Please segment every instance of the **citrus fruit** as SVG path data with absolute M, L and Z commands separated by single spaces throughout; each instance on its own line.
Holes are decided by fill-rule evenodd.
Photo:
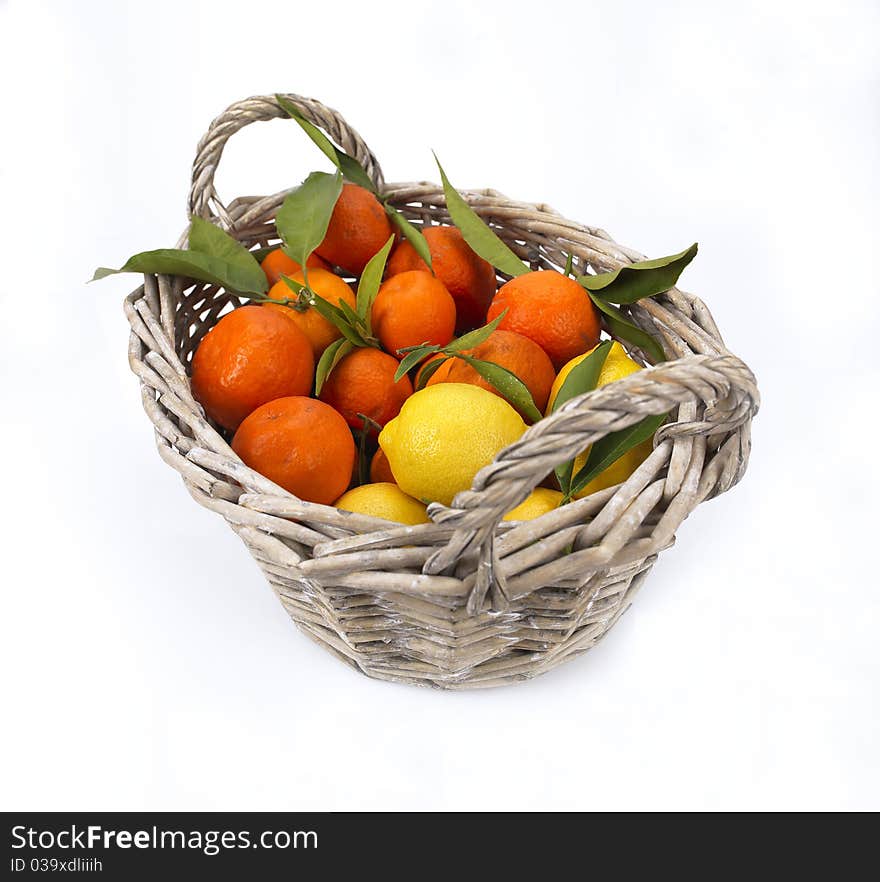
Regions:
M 348 491 L 334 503 L 335 507 L 347 511 L 364 514 L 409 525 L 429 522 L 425 505 L 402 491 L 395 483 L 381 482 L 361 485 Z
M 352 183 L 345 183 L 336 204 L 324 239 L 316 250 L 323 259 L 356 275 L 360 275 L 368 262 L 386 243 L 393 231 L 390 221 L 383 207 L 376 197 L 366 189 Z
M 279 248 L 268 253 L 260 264 L 271 286 L 280 280 L 282 275 L 291 276 L 302 269 L 301 265 Z M 307 268 L 315 268 L 328 269 L 328 265 L 318 255 L 313 253 L 307 258 Z
M 347 424 L 337 412 L 323 402 L 307 397 L 297 396 L 279 398 L 256 409 L 242 422 L 232 440 L 232 448 L 247 465 L 298 497 L 306 501 L 329 505 L 345 491 L 351 478 L 355 456 L 355 444 Z
M 485 341 L 466 353 L 474 358 L 500 365 L 516 375 L 527 387 L 538 410 L 544 411 L 556 373 L 549 358 L 540 346 L 528 338 L 515 332 L 495 329 Z M 501 394 L 469 364 L 459 358 L 449 358 L 429 379 L 427 386 L 447 382 L 470 383 L 481 387 L 495 394 Z
M 459 334 L 484 324 L 488 307 L 498 287 L 494 268 L 471 249 L 458 228 L 449 226 L 431 226 L 421 229 L 429 248 L 434 274 L 445 286 L 455 301 L 457 318 L 455 333 Z M 412 269 L 431 272 L 409 241 L 403 240 L 396 246 L 389 259 L 386 272 L 387 278 Z
M 444 346 L 452 340 L 455 326 L 456 314 L 455 302 L 441 281 L 428 273 L 417 271 L 407 271 L 394 276 L 382 283 L 372 308 L 372 327 L 385 349 L 395 356 L 400 349 L 426 343 Z
M 425 502 L 436 501 L 449 505 L 457 493 L 470 487 L 477 472 L 492 461 L 499 451 L 520 437 L 526 428 L 521 416 L 503 399 L 477 386 L 457 383 L 443 383 L 415 392 L 404 404 L 398 416 L 385 426 L 379 437 L 379 443 L 387 458 L 399 486 L 406 493 Z
M 625 481 L 653 450 L 653 439 L 649 438 L 623 455 L 600 473 L 581 490 L 575 494 L 575 498 L 581 498 L 595 492 Z M 597 388 L 641 370 L 642 366 L 630 358 L 620 343 L 614 340 L 609 350 L 598 377 Z M 573 359 L 562 368 L 552 387 L 547 409 L 547 414 L 551 411 L 557 395 L 570 371 L 594 350 L 590 351 Z M 572 474 L 576 474 L 586 462 L 590 447 L 576 457 Z
M 376 483 L 396 483 L 389 463 L 387 457 L 382 449 L 378 447 L 372 459 L 370 469 L 370 481 Z
M 413 391 L 409 378 L 405 375 L 395 383 L 394 376 L 399 366 L 398 360 L 374 347 L 363 347 L 356 349 L 341 359 L 328 376 L 320 393 L 320 399 L 338 411 L 352 428 L 359 429 L 363 428 L 363 421 L 358 414 L 364 414 L 382 427 L 396 417 L 404 403 Z
M 291 320 L 302 330 L 312 345 L 316 361 L 331 342 L 341 337 L 341 333 L 336 326 L 318 313 L 312 306 L 306 305 L 262 304 L 268 309 L 277 311 Z M 315 268 L 309 270 L 308 279 L 312 291 L 334 306 L 338 306 L 341 300 L 354 308 L 356 301 L 355 293 L 343 279 L 326 269 Z M 297 294 L 282 280 L 277 282 L 269 289 L 268 296 L 274 300 L 297 300 Z M 300 270 L 287 275 L 293 280 L 301 284 L 305 284 L 305 276 Z
M 555 271 L 538 270 L 515 277 L 501 287 L 489 307 L 487 317 L 491 321 L 507 309 L 507 314 L 498 327 L 519 333 L 531 339 L 543 348 L 557 370 L 571 359 L 596 345 L 600 335 L 600 325 L 597 313 L 585 290 L 574 280 Z
M 503 521 L 522 521 L 534 519 L 552 510 L 558 508 L 563 498 L 563 494 L 556 490 L 538 487 L 521 503 L 505 515 Z
M 314 355 L 309 341 L 293 322 L 276 312 L 249 305 L 237 309 L 221 318 L 200 342 L 192 361 L 192 392 L 209 417 L 227 429 L 234 430 L 248 414 L 261 405 L 274 399 L 294 395 L 307 395 L 311 388 L 314 371 Z

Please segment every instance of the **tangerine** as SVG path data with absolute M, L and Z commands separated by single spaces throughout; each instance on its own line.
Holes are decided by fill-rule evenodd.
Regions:
M 372 327 L 385 349 L 396 356 L 401 349 L 426 343 L 444 346 L 452 340 L 456 321 L 456 309 L 454 300 L 441 281 L 429 273 L 414 270 L 404 272 L 394 276 L 382 283 L 372 308 Z

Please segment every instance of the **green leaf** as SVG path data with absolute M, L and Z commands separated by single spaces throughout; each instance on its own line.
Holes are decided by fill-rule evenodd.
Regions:
M 432 259 L 427 241 L 419 228 L 414 225 L 395 208 L 385 202 L 385 210 L 392 222 L 412 245 L 418 255 L 433 273 Z
M 675 255 L 633 263 L 611 272 L 594 275 L 581 275 L 576 280 L 589 291 L 599 294 L 605 301 L 620 304 L 631 304 L 645 297 L 654 296 L 670 289 L 675 285 L 682 271 L 691 261 L 697 252 L 699 246 L 695 243 L 686 250 Z
M 361 321 L 360 317 L 356 311 L 347 303 L 343 300 L 339 299 L 336 305 L 339 307 L 347 321 L 354 327 L 356 328 L 360 325 Z
M 454 340 L 444 348 L 444 352 L 457 353 L 474 348 L 486 340 L 497 327 L 504 318 L 509 310 L 505 308 L 502 313 L 493 320 L 482 327 L 469 332 Z
M 315 395 L 319 396 L 327 377 L 341 360 L 354 349 L 353 344 L 344 338 L 340 338 L 329 345 L 322 354 L 316 367 L 315 380 Z
M 573 259 L 573 253 L 569 253 L 567 256 L 566 263 L 563 272 L 564 275 L 569 277 L 572 275 Z
M 503 367 L 492 362 L 477 359 L 467 355 L 460 353 L 456 357 L 461 358 L 485 379 L 518 411 L 532 422 L 536 422 L 542 418 L 527 387 L 515 374 Z
M 299 295 L 303 292 L 308 290 L 306 285 L 286 275 L 282 274 L 281 279 L 285 284 L 294 294 Z
M 571 369 L 557 394 L 550 412 L 555 412 L 567 401 L 577 396 L 595 389 L 603 366 L 612 345 L 612 341 L 602 341 L 590 354 Z
M 342 189 L 342 175 L 337 171 L 335 175 L 319 172 L 312 172 L 300 186 L 286 197 L 276 216 L 276 228 L 284 243 L 284 251 L 305 268 L 309 256 L 323 241 L 337 200 Z
M 473 251 L 496 268 L 511 276 L 522 275 L 530 271 L 525 265 L 476 213 L 450 183 L 440 163 L 435 154 L 443 185 L 447 206 L 450 216 Z
M 119 273 L 132 272 L 150 274 L 167 274 L 178 275 L 218 285 L 231 292 L 238 293 L 264 294 L 268 288 L 268 282 L 258 263 L 249 257 L 250 263 L 216 256 L 197 251 L 170 249 L 161 249 L 132 255 L 120 269 L 100 267 L 95 271 L 92 281 Z
M 421 361 L 429 355 L 438 351 L 440 347 L 432 345 L 424 345 L 415 348 L 408 352 L 401 361 L 399 366 L 394 375 L 394 380 L 396 383 L 400 379 Z
M 570 494 L 573 495 L 579 492 L 592 480 L 626 453 L 653 436 L 657 429 L 666 419 L 668 414 L 647 417 L 634 425 L 606 436 L 593 444 L 586 462 L 572 480 Z
M 260 263 L 272 252 L 278 249 L 279 246 L 268 246 L 255 249 L 249 252 L 252 257 L 259 263 Z
M 312 291 L 311 307 L 338 329 L 345 339 L 355 346 L 362 347 L 368 345 L 360 333 L 353 327 L 341 309 Z
M 325 134 L 316 126 L 304 118 L 296 106 L 282 95 L 276 93 L 275 98 L 279 105 L 293 119 L 297 122 L 310 138 L 341 172 L 346 179 L 367 189 L 375 194 L 377 189 L 369 176 L 359 163 L 354 158 L 335 146 Z
M 621 310 L 603 300 L 592 292 L 588 292 L 594 304 L 605 316 L 605 323 L 612 334 L 633 344 L 650 356 L 655 364 L 666 360 L 666 356 L 662 347 L 656 339 L 632 323 Z
M 448 357 L 443 356 L 435 359 L 429 362 L 419 371 L 416 384 L 416 391 L 425 387 L 430 379 L 443 364 L 448 361 Z
M 550 412 L 555 412 L 562 404 L 578 395 L 591 391 L 596 388 L 600 373 L 612 345 L 612 341 L 605 341 L 594 348 L 593 352 L 573 367 L 566 377 L 553 402 Z M 561 488 L 566 497 L 571 496 L 571 484 L 574 462 L 570 460 L 555 468 L 555 472 Z
M 352 157 L 334 145 L 326 135 L 316 126 L 304 118 L 300 112 L 292 102 L 280 95 L 276 94 L 276 99 L 281 107 L 295 120 L 311 139 L 341 172 L 346 179 L 367 189 L 376 194 L 376 186 L 361 165 Z
M 356 300 L 357 312 L 364 324 L 368 334 L 372 334 L 371 310 L 380 287 L 387 259 L 394 242 L 393 234 L 385 244 L 382 249 L 371 258 L 365 267 L 359 281 Z
M 188 241 L 189 250 L 227 259 L 233 262 L 239 262 L 243 265 L 251 266 L 255 260 L 245 247 L 233 237 L 218 226 L 194 215 L 191 219 Z

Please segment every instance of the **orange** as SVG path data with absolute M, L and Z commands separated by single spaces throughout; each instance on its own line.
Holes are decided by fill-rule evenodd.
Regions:
M 479 359 L 499 365 L 514 373 L 527 387 L 538 410 L 543 413 L 556 374 L 549 358 L 539 345 L 518 333 L 496 329 L 485 341 L 465 353 Z M 501 394 L 470 365 L 458 358 L 451 358 L 442 365 L 428 381 L 427 386 L 443 382 L 466 383 L 476 385 L 496 394 Z
M 373 483 L 396 483 L 388 461 L 387 457 L 382 449 L 378 448 L 371 461 L 370 474 L 370 481 Z
M 398 414 L 404 402 L 414 391 L 407 375 L 395 383 L 394 376 L 399 366 L 397 359 L 373 347 L 356 348 L 335 366 L 322 387 L 320 398 L 340 413 L 353 429 L 363 428 L 363 420 L 357 414 L 364 414 L 382 427 Z M 372 434 L 378 434 L 373 428 Z
M 489 263 L 478 256 L 469 246 L 458 228 L 449 226 L 431 226 L 421 230 L 429 246 L 434 274 L 446 287 L 455 301 L 457 316 L 455 333 L 460 334 L 485 324 L 487 310 L 497 287 L 495 271 Z M 388 262 L 386 276 L 390 277 L 406 271 L 415 270 L 430 271 L 409 242 L 404 240 L 397 245 Z
M 334 209 L 324 240 L 316 250 L 323 259 L 356 275 L 360 275 L 367 263 L 385 244 L 393 231 L 391 223 L 383 207 L 376 197 L 367 190 L 355 184 L 345 183 Z
M 355 445 L 350 430 L 341 416 L 329 406 L 314 399 L 296 396 L 280 398 L 260 406 L 242 422 L 232 441 L 232 448 L 248 466 L 303 500 L 329 505 L 345 491 L 350 481 L 355 457 Z
M 330 344 L 341 336 L 341 332 L 332 323 L 322 316 L 311 306 L 263 304 L 268 308 L 279 312 L 293 321 L 307 337 L 312 345 L 316 361 Z M 311 289 L 318 295 L 333 305 L 338 306 L 341 299 L 354 309 L 356 303 L 355 293 L 343 279 L 326 269 L 310 268 L 308 276 Z M 298 295 L 282 280 L 275 283 L 268 292 L 268 296 L 274 300 L 295 299 Z M 305 284 L 305 276 L 301 270 L 288 275 L 291 279 L 301 284 Z
M 301 270 L 301 265 L 278 248 L 268 253 L 260 264 L 271 286 L 280 280 L 282 275 L 291 276 Z M 315 268 L 328 269 L 327 263 L 314 253 L 308 256 L 307 263 L 308 269 Z
M 456 319 L 455 302 L 442 282 L 430 274 L 416 270 L 403 272 L 388 279 L 381 285 L 372 309 L 372 327 L 385 349 L 395 356 L 401 348 L 427 343 L 444 346 L 452 340 Z
M 242 307 L 222 317 L 201 341 L 192 360 L 192 390 L 195 397 L 203 406 L 207 415 L 225 428 L 233 430 L 256 408 L 274 399 L 292 395 L 307 395 L 311 389 L 315 363 L 312 348 L 307 338 L 294 324 L 278 312 L 251 305 Z
M 490 305 L 487 317 L 491 321 L 504 310 L 509 309 L 499 328 L 517 332 L 533 340 L 547 353 L 557 370 L 571 359 L 596 345 L 599 338 L 600 328 L 599 317 L 585 290 L 574 280 L 555 271 L 542 270 L 530 272 L 512 279 L 501 287 Z

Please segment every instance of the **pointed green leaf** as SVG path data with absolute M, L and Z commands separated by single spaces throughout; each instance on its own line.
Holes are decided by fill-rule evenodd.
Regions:
M 337 305 L 346 319 L 353 327 L 357 328 L 361 324 L 361 319 L 357 312 L 347 303 L 343 300 L 339 299 Z
M 282 274 L 281 279 L 288 288 L 296 295 L 300 295 L 303 291 L 307 291 L 306 285 L 286 275 Z
M 341 172 L 346 179 L 367 189 L 376 194 L 376 188 L 369 176 L 359 163 L 354 158 L 335 146 L 329 138 L 316 126 L 304 118 L 296 106 L 282 95 L 276 93 L 275 98 L 279 105 L 293 119 L 297 122 L 310 138 Z
M 399 380 L 421 361 L 429 355 L 439 350 L 439 346 L 429 345 L 424 345 L 415 348 L 408 352 L 401 361 L 394 377 L 395 383 Z
M 633 263 L 611 272 L 594 275 L 581 275 L 576 280 L 589 291 L 599 294 L 605 301 L 620 304 L 631 304 L 642 298 L 657 295 L 674 287 L 682 271 L 691 261 L 697 252 L 699 246 L 695 243 L 686 250 L 675 255 Z
M 567 401 L 577 396 L 595 389 L 602 368 L 612 345 L 612 341 L 606 341 L 599 344 L 590 354 L 571 369 L 557 394 L 552 406 L 551 412 L 555 412 Z
M 218 226 L 194 215 L 191 219 L 188 241 L 189 250 L 223 258 L 249 266 L 256 262 L 254 258 L 243 245 L 228 233 Z
M 339 330 L 343 337 L 354 345 L 361 347 L 367 345 L 360 333 L 353 327 L 340 308 L 333 305 L 316 293 L 312 291 L 313 297 L 310 308 L 313 308 Z
M 300 187 L 288 194 L 276 216 L 276 228 L 284 244 L 284 252 L 305 268 L 309 256 L 323 241 L 337 200 L 342 189 L 342 174 L 338 172 L 332 175 L 320 172 L 312 172 Z
M 516 276 L 530 272 L 525 265 L 476 213 L 450 183 L 440 163 L 435 154 L 443 185 L 448 210 L 452 219 L 473 251 L 496 268 L 509 275 Z
M 353 344 L 344 338 L 340 338 L 329 345 L 322 354 L 316 367 L 315 380 L 315 395 L 319 396 L 327 378 L 339 362 L 354 349 Z
M 565 265 L 563 272 L 564 275 L 569 277 L 572 275 L 573 261 L 573 253 L 568 253 Z
M 621 310 L 603 300 L 592 292 L 588 292 L 594 304 L 605 315 L 605 322 L 610 332 L 615 336 L 625 340 L 634 345 L 650 356 L 655 364 L 666 360 L 665 352 L 659 342 L 653 337 L 632 323 Z
M 461 358 L 486 380 L 518 411 L 533 423 L 542 418 L 526 385 L 513 373 L 507 369 L 495 363 L 474 358 L 459 352 L 456 357 Z
M 249 252 L 254 259 L 259 263 L 260 263 L 273 251 L 277 250 L 278 246 L 268 246 L 255 249 Z
M 444 351 L 450 353 L 457 353 L 475 348 L 487 339 L 505 317 L 509 309 L 505 308 L 502 313 L 490 322 L 483 326 L 467 333 L 454 340 L 444 348 Z
M 95 272 L 92 281 L 119 273 L 131 272 L 152 274 L 157 273 L 178 275 L 218 285 L 231 292 L 245 294 L 263 294 L 268 288 L 267 278 L 257 263 L 251 259 L 250 263 L 214 256 L 196 251 L 173 249 L 161 249 L 132 255 L 120 269 L 100 268 Z
M 596 388 L 600 373 L 612 345 L 612 341 L 605 341 L 594 348 L 593 352 L 572 368 L 566 377 L 553 402 L 550 412 L 555 412 L 562 404 L 578 395 L 591 391 Z M 570 496 L 572 475 L 574 462 L 570 460 L 555 468 L 555 472 L 561 488 L 566 497 Z
M 578 493 L 592 480 L 626 453 L 653 436 L 657 429 L 666 420 L 668 413 L 657 416 L 647 417 L 636 424 L 625 429 L 609 434 L 592 445 L 587 461 L 573 478 L 571 485 L 571 495 Z
M 410 222 L 405 216 L 392 206 L 386 203 L 385 210 L 392 222 L 412 245 L 418 255 L 425 263 L 431 272 L 434 272 L 429 246 L 421 230 Z
M 371 310 L 380 287 L 386 264 L 387 258 L 394 243 L 394 236 L 391 235 L 381 250 L 371 258 L 365 267 L 358 283 L 356 302 L 358 315 L 364 323 L 368 333 L 372 333 Z
M 443 356 L 435 359 L 427 363 L 418 373 L 416 385 L 416 391 L 425 387 L 430 379 L 443 364 L 448 361 L 448 357 Z

